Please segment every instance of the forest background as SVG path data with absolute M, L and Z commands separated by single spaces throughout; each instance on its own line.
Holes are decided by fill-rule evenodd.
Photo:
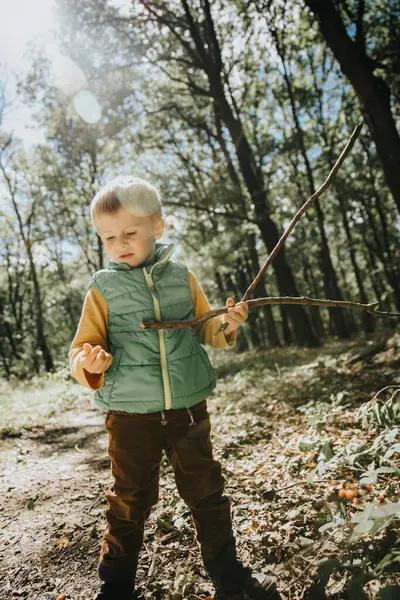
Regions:
M 0 75 L 0 372 L 2 384 L 1 429 L 4 440 L 36 438 L 46 426 L 85 405 L 69 376 L 68 351 L 77 327 L 89 278 L 108 261 L 90 219 L 89 203 L 103 182 L 122 172 L 147 178 L 161 190 L 166 221 L 164 241 L 176 243 L 175 258 L 184 260 L 198 277 L 213 307 L 224 306 L 228 295 L 239 301 L 297 211 L 325 180 L 357 123 L 363 122 L 362 132 L 329 189 L 303 215 L 251 297 L 302 296 L 368 303 L 379 299 L 381 311 L 400 312 L 400 136 L 400 11 L 394 0 L 180 0 L 96 1 L 54 0 L 53 44 L 34 39 L 26 46 L 24 75 L 7 73 L 7 54 Z M 393 571 L 394 533 L 398 503 L 398 375 L 400 339 L 397 320 L 357 310 L 280 305 L 253 308 L 239 333 L 235 350 L 223 356 L 212 351 L 222 381 L 214 409 L 228 419 L 234 395 L 246 394 L 249 381 L 263 411 L 274 407 L 274 392 L 285 415 L 274 414 L 276 424 L 303 411 L 304 422 L 295 434 L 295 454 L 290 455 L 287 475 L 325 476 L 345 482 L 355 461 L 332 449 L 333 443 L 348 444 L 341 436 L 338 413 L 330 441 L 325 438 L 328 409 L 342 410 L 346 423 L 358 421 L 357 432 L 362 474 L 369 469 L 371 482 L 389 486 L 374 499 L 389 498 L 385 515 L 369 512 L 357 534 L 382 532 L 380 552 L 361 569 L 365 579 L 358 580 L 359 567 L 347 567 L 346 577 L 333 562 L 320 578 L 324 586 L 337 568 L 342 589 L 360 588 L 373 578 L 371 568 L 390 555 L 382 570 Z M 28 146 L 9 124 L 12 112 L 22 106 L 31 114 L 29 124 L 38 137 Z M 247 419 L 258 410 L 246 397 L 240 406 Z M 341 529 L 348 516 L 333 512 L 332 527 Z M 306 583 L 297 581 L 291 591 L 301 597 Z M 310 452 L 296 471 L 293 456 Z M 377 402 L 374 394 L 391 385 Z M 226 377 L 233 380 L 231 394 L 227 389 Z M 254 432 L 254 421 L 242 425 Z M 308 385 L 300 383 L 307 372 Z M 23 492 L 31 494 L 33 482 Z

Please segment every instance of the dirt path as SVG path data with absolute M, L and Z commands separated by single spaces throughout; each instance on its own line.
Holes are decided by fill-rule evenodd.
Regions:
M 4 542 L 2 555 L 3 567 L 7 569 L 7 578 L 1 583 L 2 591 L 20 598 L 55 598 L 66 590 L 82 589 L 83 594 L 70 597 L 88 597 L 95 580 L 92 573 L 97 549 L 97 531 L 102 500 L 100 495 L 108 480 L 108 461 L 106 457 L 106 437 L 102 428 L 102 419 L 96 410 L 88 410 L 78 415 L 70 414 L 59 425 L 27 432 L 20 438 L 12 438 L 5 441 L 1 458 L 2 484 L 6 492 L 1 524 L 4 534 Z
M 313 465 L 313 453 L 303 454 L 297 448 L 298 438 L 306 433 L 308 416 L 316 408 L 303 409 L 318 390 L 327 389 L 327 396 L 345 384 L 342 373 L 339 382 L 333 379 L 333 370 L 315 361 L 316 351 L 296 357 L 297 365 L 263 361 L 261 372 L 254 356 L 244 357 L 226 367 L 226 377 L 221 377 L 218 390 L 208 402 L 213 428 L 214 456 L 221 461 L 226 480 L 226 492 L 232 500 L 232 513 L 241 560 L 253 569 L 274 572 L 282 589 L 310 562 L 307 553 L 321 537 L 317 527 L 329 520 L 329 511 L 322 499 L 330 490 L 324 485 L 314 494 L 305 486 L 294 487 L 271 505 L 265 492 L 272 486 L 278 487 L 299 477 L 302 468 L 309 470 Z M 0 599 L 19 598 L 26 600 L 90 600 L 98 587 L 96 568 L 104 526 L 104 492 L 111 482 L 103 414 L 86 402 L 81 409 L 64 413 L 54 422 L 24 430 L 17 437 L 6 437 L 1 443 L 0 468 L 1 501 L 0 524 Z M 189 511 L 177 492 L 171 468 L 164 454 L 160 482 L 160 500 L 147 522 L 137 579 L 152 599 L 203 599 L 214 590 L 201 562 Z M 341 412 L 326 428 L 340 445 L 366 440 L 366 435 L 355 426 L 354 407 Z M 384 368 L 373 364 L 374 383 L 354 379 L 354 395 L 362 393 L 361 388 L 387 384 L 388 364 Z M 309 579 L 292 586 L 290 599 L 302 598 Z

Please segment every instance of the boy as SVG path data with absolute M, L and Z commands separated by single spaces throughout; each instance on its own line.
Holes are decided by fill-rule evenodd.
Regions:
M 276 588 L 274 582 L 263 574 L 255 575 L 237 559 L 231 520 L 229 499 L 223 494 L 225 480 L 221 472 L 221 464 L 213 458 L 206 398 L 216 386 L 216 373 L 202 344 L 208 344 L 221 349 L 233 347 L 236 341 L 236 330 L 248 317 L 247 302 L 239 303 L 229 309 L 228 314 L 210 319 L 195 331 L 184 329 L 144 330 L 139 323 L 151 320 L 187 320 L 209 310 L 210 306 L 196 278 L 183 263 L 172 259 L 173 245 L 159 242 L 164 230 L 159 191 L 145 180 L 127 176 L 114 179 L 103 187 L 93 199 L 90 207 L 92 222 L 111 260 L 90 279 L 78 328 L 69 353 L 71 374 L 81 384 L 94 390 L 94 404 L 106 410 L 105 425 L 109 435 L 109 452 L 114 483 L 106 493 L 107 503 L 106 513 L 107 527 L 101 549 L 98 571 L 102 584 L 96 600 L 124 600 L 143 597 L 135 586 L 138 557 L 143 542 L 144 524 L 158 498 L 159 472 L 163 449 L 173 468 L 179 494 L 190 508 L 203 561 L 216 589 L 215 599 L 270 598 Z M 228 322 L 227 330 L 217 333 L 222 322 Z M 228 297 L 227 306 L 235 303 Z

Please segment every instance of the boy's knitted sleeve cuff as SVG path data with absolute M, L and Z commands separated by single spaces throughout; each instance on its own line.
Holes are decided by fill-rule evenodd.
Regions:
M 99 345 L 107 351 L 107 336 L 108 310 L 106 301 L 96 288 L 90 287 L 86 295 L 80 319 L 76 333 L 69 350 L 69 361 L 71 376 L 75 379 L 82 385 L 91 389 L 96 390 L 102 386 L 104 381 L 104 373 L 94 374 L 84 369 L 80 360 L 82 353 L 84 343 L 89 343 L 93 346 Z

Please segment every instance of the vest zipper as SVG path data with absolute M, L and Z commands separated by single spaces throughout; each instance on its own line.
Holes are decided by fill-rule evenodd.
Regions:
M 159 339 L 160 349 L 160 358 L 163 381 L 165 398 L 165 408 L 168 409 L 172 408 L 172 397 L 169 379 L 166 355 L 166 347 L 165 345 L 164 330 L 162 329 L 157 330 Z M 161 315 L 159 302 L 157 297 L 153 294 L 152 289 L 155 286 L 151 274 L 154 266 L 168 259 L 172 251 L 171 251 L 163 259 L 152 266 L 148 274 L 146 267 L 143 267 L 146 282 L 152 296 L 153 300 L 156 319 L 161 321 Z

